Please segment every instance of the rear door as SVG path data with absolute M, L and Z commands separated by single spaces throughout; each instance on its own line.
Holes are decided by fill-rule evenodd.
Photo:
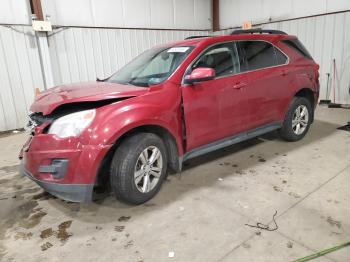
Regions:
M 290 79 L 287 65 L 288 59 L 282 52 L 269 42 L 263 41 L 240 41 L 236 43 L 238 44 L 241 60 L 241 71 L 245 72 L 246 78 L 245 96 L 246 100 L 245 103 L 246 112 L 249 116 L 246 126 L 249 130 L 272 122 L 280 120 L 281 113 L 280 112 L 285 109 L 286 100 L 290 95 L 287 89 L 289 84 Z
M 191 150 L 195 148 L 224 138 L 244 130 L 244 109 L 242 106 L 245 100 L 241 88 L 244 84 L 244 75 L 238 74 L 240 71 L 240 65 L 236 45 L 232 42 L 218 44 L 209 48 L 201 55 L 196 59 L 186 73 L 190 74 L 193 69 L 201 67 L 207 67 L 212 68 L 216 71 L 216 76 L 214 80 L 207 81 L 196 83 L 192 85 L 186 85 L 182 86 L 182 91 L 184 110 L 184 117 L 186 128 L 186 137 L 187 151 Z

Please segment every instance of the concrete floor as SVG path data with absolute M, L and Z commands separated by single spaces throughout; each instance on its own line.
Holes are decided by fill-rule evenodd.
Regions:
M 0 261 L 234 261 L 290 261 L 312 253 L 350 240 L 350 132 L 335 129 L 350 120 L 350 110 L 330 109 L 318 107 L 316 119 L 308 135 L 301 142 L 289 143 L 279 140 L 273 133 L 194 160 L 186 164 L 185 171 L 180 175 L 170 176 L 155 199 L 141 206 L 129 206 L 118 202 L 110 196 L 89 205 L 64 202 L 43 193 L 39 187 L 29 180 L 20 176 L 17 171 L 18 165 L 17 154 L 27 135 L 21 134 L 0 137 Z M 350 246 L 316 260 L 321 261 L 350 261 Z M 276 210 L 278 230 L 270 232 L 249 227 L 244 224 L 269 223 Z M 169 252 L 174 252 L 174 257 L 169 258 Z

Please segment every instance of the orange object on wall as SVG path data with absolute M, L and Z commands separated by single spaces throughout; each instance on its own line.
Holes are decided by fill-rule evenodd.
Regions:
M 246 30 L 247 29 L 251 29 L 252 27 L 252 22 L 250 21 L 245 21 L 242 26 L 243 27 L 241 28 Z

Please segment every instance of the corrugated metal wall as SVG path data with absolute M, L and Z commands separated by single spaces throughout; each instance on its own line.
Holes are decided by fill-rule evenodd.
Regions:
M 284 0 L 280 1 L 274 0 L 220 0 L 220 24 L 222 28 L 240 27 L 245 21 L 250 21 L 254 24 L 266 23 L 273 21 L 278 21 L 316 15 L 342 11 L 350 10 L 350 0 Z
M 28 26 L 14 26 L 8 27 L 0 25 L 0 131 L 3 131 L 23 127 L 27 120 L 28 108 L 34 99 L 35 87 L 42 88 L 43 84 L 40 61 L 33 30 Z
M 68 28 L 49 37 L 49 46 L 53 68 L 54 82 L 58 84 L 94 80 L 98 77 L 104 78 L 110 75 L 137 55 L 149 48 L 155 45 L 184 39 L 186 37 L 192 35 L 207 35 L 208 31 L 182 31 L 160 30 L 113 29 L 83 28 Z
M 335 80 L 336 102 L 345 103 L 350 104 L 350 31 L 349 27 L 350 23 L 350 12 L 343 12 L 345 13 L 340 13 L 293 20 L 266 24 L 262 25 L 263 28 L 278 29 L 297 36 L 307 48 L 317 62 L 320 66 L 320 79 L 321 89 L 320 98 L 323 99 L 326 97 L 327 82 L 327 77 L 326 73 L 330 73 L 333 77 L 333 70 L 332 68 L 333 58 L 336 62 L 336 75 Z M 233 29 L 220 31 L 221 34 L 229 34 Z M 329 92 L 333 99 L 333 90 Z
M 166 29 L 204 30 L 211 28 L 211 0 L 88 0 L 41 0 L 43 7 L 44 13 L 51 16 L 51 20 L 54 25 L 86 27 L 128 28 Z

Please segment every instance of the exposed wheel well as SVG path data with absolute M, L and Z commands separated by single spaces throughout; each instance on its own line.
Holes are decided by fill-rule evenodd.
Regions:
M 302 89 L 298 91 L 295 95 L 295 96 L 300 97 L 304 97 L 310 101 L 312 108 L 312 109 L 315 109 L 314 92 L 309 88 L 302 88 Z M 312 123 L 314 119 L 314 110 L 313 110 L 312 115 Z
M 159 126 L 153 125 L 148 125 L 144 126 L 141 126 L 130 130 L 124 134 L 120 137 L 118 139 L 113 146 L 106 155 L 102 161 L 98 171 L 95 183 L 97 187 L 109 187 L 109 180 L 110 168 L 111 162 L 115 152 L 118 147 L 126 138 L 131 136 L 139 132 L 153 133 L 161 137 L 166 146 L 167 152 L 168 164 L 171 169 L 176 172 L 180 171 L 180 167 L 178 155 L 178 149 L 175 138 L 173 137 L 171 133 L 164 128 Z
M 304 97 L 308 99 L 310 102 L 313 108 L 314 108 L 315 104 L 314 97 L 314 92 L 309 88 L 304 88 L 300 90 L 294 95 L 300 97 Z

